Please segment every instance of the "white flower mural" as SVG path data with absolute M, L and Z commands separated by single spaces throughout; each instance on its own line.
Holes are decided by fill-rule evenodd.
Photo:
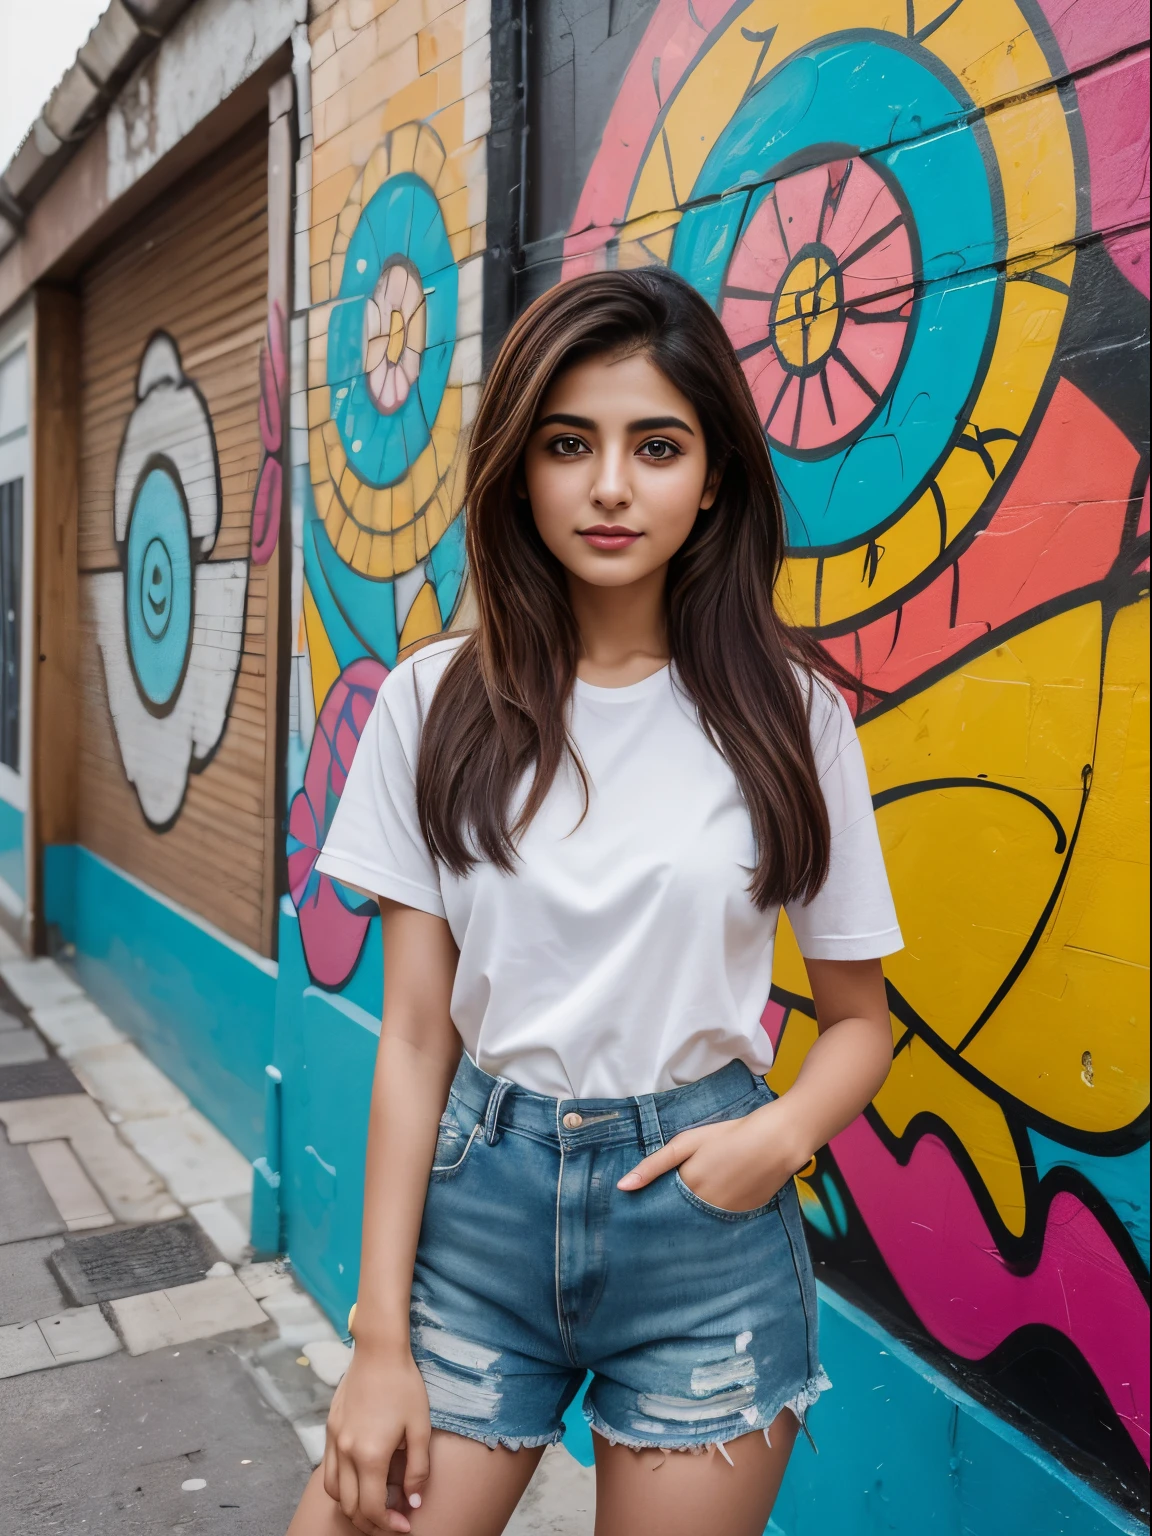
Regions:
M 248 576 L 248 559 L 210 561 L 222 517 L 219 469 L 211 418 L 201 394 L 183 372 L 177 344 L 166 333 L 156 333 L 145 347 L 137 377 L 137 400 L 120 446 L 114 490 L 114 531 L 120 567 L 89 577 L 110 710 L 126 775 L 134 787 L 145 818 L 156 831 L 168 830 L 178 817 L 186 794 L 189 773 L 206 767 L 222 737 L 242 651 Z

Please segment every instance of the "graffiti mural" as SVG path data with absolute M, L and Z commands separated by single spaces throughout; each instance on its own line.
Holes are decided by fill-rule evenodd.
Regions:
M 314 171 L 306 466 L 300 466 L 294 488 L 299 520 L 289 790 L 288 875 L 305 961 L 313 982 L 336 992 L 348 986 L 358 965 L 376 906 L 313 868 L 379 684 L 407 648 L 448 628 L 459 618 L 464 586 L 463 439 L 479 393 L 481 268 L 486 190 L 484 134 L 487 130 L 487 9 L 470 2 L 419 31 L 412 75 L 397 79 L 386 108 L 360 120 L 360 150 L 351 154 L 343 137 L 327 144 L 327 122 L 345 123 L 338 74 L 326 75 L 335 35 L 328 16 L 314 28 L 316 147 Z M 416 115 L 404 114 L 404 102 L 442 107 Z M 363 1004 L 374 1012 L 379 1001 L 364 994 Z
M 795 6 L 772 0 L 660 0 L 623 74 L 567 230 L 563 272 L 662 262 L 691 280 L 717 309 L 740 356 L 768 438 L 787 516 L 790 553 L 781 599 L 867 687 L 858 722 L 907 948 L 886 964 L 893 1022 L 894 1070 L 874 1105 L 798 1179 L 814 1250 L 916 1324 L 952 1358 L 972 1363 L 1058 1430 L 1126 1472 L 1148 1462 L 1148 860 L 1147 25 L 1119 2 L 1089 8 L 995 0 L 920 0 L 898 8 L 854 0 Z M 790 1084 L 816 1032 L 804 970 L 790 934 L 781 933 L 775 989 L 763 1021 L 779 1048 L 773 1086 Z M 1030 1399 L 1013 1364 L 1027 1357 L 1035 1387 Z
M 222 738 L 241 657 L 248 581 L 247 559 L 209 560 L 221 526 L 220 468 L 212 421 L 201 393 L 183 371 L 177 343 L 160 331 L 146 345 L 138 368 L 135 404 L 125 429 L 116 466 L 113 503 L 114 537 L 120 567 L 88 576 L 111 716 L 125 773 L 133 786 L 146 821 L 155 832 L 169 829 L 180 814 L 190 773 L 205 768 Z

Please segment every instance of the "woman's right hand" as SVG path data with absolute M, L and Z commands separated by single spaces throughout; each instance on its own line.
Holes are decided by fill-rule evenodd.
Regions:
M 334 1396 L 327 1423 L 324 1474 L 325 1491 L 357 1529 L 367 1536 L 412 1530 L 408 1516 L 419 1504 L 429 1471 L 430 1416 L 426 1388 L 411 1353 L 405 1350 L 389 1357 L 369 1352 L 357 1345 L 348 1370 Z

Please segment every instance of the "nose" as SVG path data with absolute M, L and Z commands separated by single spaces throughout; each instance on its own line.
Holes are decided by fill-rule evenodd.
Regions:
M 591 489 L 590 498 L 593 504 L 605 510 L 618 510 L 629 507 L 633 498 L 626 470 L 627 456 L 620 450 L 610 447 L 603 452 L 598 463 L 596 479 Z

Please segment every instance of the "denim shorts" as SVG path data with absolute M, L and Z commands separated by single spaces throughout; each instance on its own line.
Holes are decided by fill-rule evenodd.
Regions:
M 786 1405 L 803 1425 L 806 1410 L 830 1383 L 818 1363 L 815 1285 L 793 1181 L 763 1207 L 737 1214 L 709 1205 L 672 1171 L 638 1192 L 619 1192 L 616 1182 L 642 1158 L 687 1128 L 739 1118 L 774 1098 L 766 1084 L 738 1061 L 691 1085 L 635 1099 L 556 1101 L 486 1074 L 464 1056 L 440 1126 L 414 1272 L 411 1337 L 414 1356 L 426 1384 L 433 1427 L 511 1449 L 555 1443 L 563 1436 L 562 1417 L 590 1371 L 583 1412 L 594 1430 L 610 1441 L 636 1448 L 703 1449 L 767 1427 Z

